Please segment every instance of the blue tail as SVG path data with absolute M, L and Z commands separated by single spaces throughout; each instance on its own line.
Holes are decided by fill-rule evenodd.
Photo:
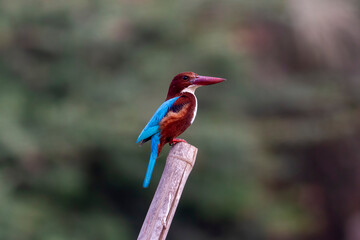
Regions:
M 158 152 L 158 148 L 160 141 L 160 133 L 157 133 L 151 137 L 151 153 L 149 162 L 145 178 L 143 183 L 143 187 L 146 188 L 148 187 L 151 179 L 152 174 L 157 157 Z

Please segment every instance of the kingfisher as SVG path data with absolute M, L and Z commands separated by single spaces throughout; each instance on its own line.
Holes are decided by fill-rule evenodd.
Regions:
M 197 112 L 198 105 L 195 91 L 198 87 L 208 85 L 219 83 L 225 81 L 224 78 L 201 76 L 193 72 L 184 72 L 175 76 L 171 82 L 165 102 L 159 107 L 138 137 L 137 142 L 141 145 L 150 140 L 151 140 L 151 151 L 149 163 L 143 184 L 144 189 L 148 187 L 150 182 L 155 163 L 164 145 L 168 142 L 171 146 L 179 142 L 186 142 L 185 140 L 177 138 L 182 133 L 194 122 Z

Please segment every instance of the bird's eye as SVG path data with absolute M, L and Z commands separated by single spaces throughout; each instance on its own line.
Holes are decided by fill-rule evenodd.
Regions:
M 188 80 L 190 78 L 187 76 L 183 76 L 182 79 L 184 80 Z

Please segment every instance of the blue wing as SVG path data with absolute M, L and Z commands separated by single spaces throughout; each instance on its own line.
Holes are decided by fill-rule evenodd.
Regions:
M 149 162 L 146 174 L 143 185 L 144 188 L 147 188 L 150 182 L 151 177 L 157 157 L 158 152 L 158 148 L 160 141 L 160 131 L 159 124 L 162 119 L 163 119 L 170 109 L 175 102 L 179 97 L 175 97 L 164 102 L 157 110 L 153 116 L 143 130 L 139 136 L 137 140 L 137 143 L 143 140 L 147 139 L 151 137 L 151 153 Z
M 174 103 L 179 97 L 175 97 L 168 100 L 163 103 L 157 110 L 153 116 L 143 130 L 139 136 L 137 140 L 137 143 L 154 135 L 159 132 L 160 132 L 159 124 L 161 120 L 162 120 Z

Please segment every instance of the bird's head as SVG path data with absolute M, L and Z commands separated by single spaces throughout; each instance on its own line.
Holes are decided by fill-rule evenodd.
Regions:
M 172 98 L 182 93 L 183 92 L 187 92 L 194 93 L 197 87 L 219 83 L 225 81 L 225 79 L 221 78 L 205 76 L 201 76 L 193 72 L 184 72 L 175 76 L 172 81 L 170 85 L 168 93 L 167 98 L 168 99 Z

